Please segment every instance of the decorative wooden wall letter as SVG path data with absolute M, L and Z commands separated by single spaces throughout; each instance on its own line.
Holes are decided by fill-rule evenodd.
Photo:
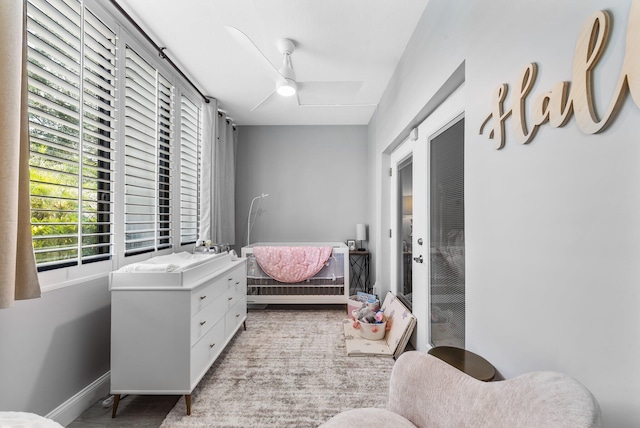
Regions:
M 640 0 L 634 0 L 631 6 L 626 37 L 626 48 L 624 60 L 617 85 L 609 105 L 600 119 L 596 113 L 592 90 L 592 73 L 602 54 L 610 33 L 610 15 L 604 11 L 597 11 L 589 17 L 579 33 L 574 54 L 572 77 L 572 82 L 557 82 L 550 91 L 538 95 L 533 104 L 531 125 L 529 126 L 525 112 L 526 100 L 537 76 L 537 67 L 535 63 L 530 63 L 522 69 L 516 81 L 517 89 L 511 96 L 512 107 L 506 111 L 504 105 L 509 87 L 506 83 L 500 84 L 494 92 L 491 112 L 481 125 L 479 133 L 483 134 L 485 126 L 492 120 L 492 127 L 487 137 L 495 140 L 495 149 L 502 149 L 506 143 L 504 123 L 509 116 L 513 114 L 513 130 L 516 140 L 522 144 L 527 144 L 533 139 L 539 126 L 547 122 L 554 128 L 563 127 L 574 113 L 579 128 L 588 135 L 603 131 L 609 124 L 620 108 L 628 90 L 637 106 L 640 106 Z

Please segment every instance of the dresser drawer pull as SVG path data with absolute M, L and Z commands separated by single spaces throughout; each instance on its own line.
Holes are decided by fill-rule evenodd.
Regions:
M 236 314 L 236 318 L 237 318 L 241 315 L 239 314 L 240 313 Z
M 202 296 L 200 296 L 200 300 L 203 300 L 208 296 L 204 295 Z
M 228 297 L 228 299 L 230 302 L 233 298 L 234 297 Z
M 205 321 L 201 321 L 200 324 L 202 327 L 205 323 L 206 325 L 206 319 Z
M 217 344 L 214 343 L 209 345 L 210 347 L 211 348 L 212 348 Z
M 239 285 L 240 283 L 240 281 L 236 281 L 236 283 L 234 284 Z
M 231 277 L 227 279 L 229 280 L 227 281 L 232 281 L 233 279 L 233 277 Z

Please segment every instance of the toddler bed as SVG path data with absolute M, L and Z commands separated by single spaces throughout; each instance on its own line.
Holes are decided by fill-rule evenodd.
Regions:
M 315 242 L 313 243 L 256 243 L 242 248 L 241 255 L 247 259 L 247 302 L 251 304 L 309 304 L 313 303 L 330 304 L 346 304 L 349 297 L 349 249 L 344 243 L 328 242 Z

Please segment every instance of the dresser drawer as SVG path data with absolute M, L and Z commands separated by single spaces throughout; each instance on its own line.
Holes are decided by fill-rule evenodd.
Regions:
M 231 270 L 227 276 L 228 287 L 234 286 L 238 286 L 243 287 L 246 291 L 246 268 L 244 265 Z
M 225 276 L 217 278 L 210 283 L 197 287 L 193 292 L 191 298 L 191 314 L 194 315 L 212 303 L 220 296 L 227 291 L 227 280 Z
M 225 299 L 227 303 L 227 309 L 230 309 L 238 303 L 242 299 L 246 297 L 246 283 L 240 282 L 232 282 L 228 287 L 227 291 L 225 294 Z
M 238 326 L 246 319 L 247 309 L 247 305 L 246 296 L 244 296 L 227 312 L 225 321 L 226 331 L 226 336 L 228 337 L 232 335 L 235 331 Z
M 191 344 L 193 345 L 202 337 L 221 319 L 223 319 L 228 309 L 228 303 L 225 294 L 217 298 L 203 309 L 192 316 L 191 321 Z
M 211 362 L 217 357 L 222 350 L 225 343 L 225 320 L 221 319 L 191 348 L 191 364 L 190 373 L 191 383 L 200 378 L 209 367 Z

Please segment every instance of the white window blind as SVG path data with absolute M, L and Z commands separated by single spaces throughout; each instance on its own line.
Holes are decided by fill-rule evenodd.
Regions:
M 156 69 L 129 47 L 126 47 L 125 119 L 125 169 L 125 256 L 171 247 L 171 217 L 170 213 L 171 193 L 171 161 L 173 117 L 173 87 Z
M 108 259 L 112 253 L 113 189 L 112 159 L 115 109 L 116 39 L 113 31 L 76 0 L 29 0 L 27 29 L 30 141 L 31 145 L 30 174 L 33 243 L 39 270 L 68 266 Z
M 181 146 L 180 153 L 181 164 L 180 173 L 180 234 L 181 244 L 194 243 L 197 239 L 199 224 L 199 177 L 201 129 L 201 123 L 200 108 L 188 98 L 184 94 L 181 98 Z
M 464 119 L 459 121 L 431 140 L 430 145 L 430 240 L 430 256 L 431 339 L 433 346 L 448 345 L 464 348 L 465 340 L 465 247 L 464 234 L 465 230 L 464 211 Z

